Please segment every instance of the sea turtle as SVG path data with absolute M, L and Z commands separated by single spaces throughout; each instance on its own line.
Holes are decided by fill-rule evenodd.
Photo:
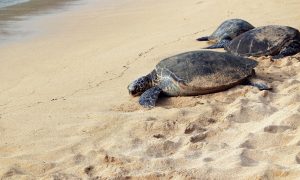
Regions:
M 271 88 L 268 84 L 255 78 L 253 68 L 257 66 L 257 62 L 251 59 L 241 57 L 232 55 L 226 52 L 217 52 L 201 50 L 197 51 L 193 51 L 184 53 L 167 58 L 159 62 L 154 70 L 146 76 L 143 76 L 130 83 L 128 87 L 129 93 L 134 96 L 141 95 L 139 102 L 142 106 L 150 108 L 154 107 L 160 93 L 162 92 L 166 95 L 171 96 L 183 96 L 207 94 L 225 90 L 239 84 L 246 84 L 255 86 L 261 90 L 267 90 Z M 253 78 L 247 78 L 251 76 Z
M 234 39 L 230 43 L 225 46 L 225 50 L 235 55 L 244 56 L 264 56 L 268 55 L 273 56 L 273 59 L 277 59 L 286 56 L 295 54 L 300 52 L 300 34 L 298 30 L 294 28 L 286 26 L 272 25 L 266 26 L 258 27 L 242 34 Z
M 214 42 L 215 44 L 205 48 L 203 49 L 209 49 L 222 48 L 233 39 L 239 35 L 254 28 L 250 23 L 244 20 L 240 19 L 230 19 L 225 21 L 209 36 L 202 37 L 197 39 L 199 41 L 207 41 Z

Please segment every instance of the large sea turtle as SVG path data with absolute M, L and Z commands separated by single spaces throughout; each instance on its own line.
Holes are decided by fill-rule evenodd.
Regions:
M 295 54 L 300 52 L 300 34 L 298 30 L 294 28 L 286 26 L 272 25 L 267 26 L 258 27 L 242 34 L 234 39 L 230 43 L 225 46 L 225 50 L 235 55 L 244 56 L 263 56 L 268 55 L 273 56 L 273 59 L 277 59 L 286 56 Z
M 215 44 L 205 48 L 203 49 L 211 49 L 218 48 L 222 48 L 233 39 L 239 35 L 254 28 L 250 23 L 244 20 L 240 19 L 230 19 L 225 21 L 209 36 L 202 37 L 197 39 L 199 41 L 209 41 L 215 43 Z
M 150 107 L 154 107 L 159 95 L 161 92 L 169 96 L 178 96 L 199 95 L 217 92 L 225 90 L 239 84 L 246 84 L 258 87 L 261 90 L 271 89 L 269 85 L 253 77 L 254 73 L 254 68 L 258 63 L 251 59 L 235 56 L 225 52 L 220 52 L 206 51 L 193 51 L 184 53 L 167 58 L 159 62 L 156 67 L 152 72 L 133 81 L 128 87 L 129 93 L 134 96 L 141 95 L 139 102 L 142 106 L 150 108 Z

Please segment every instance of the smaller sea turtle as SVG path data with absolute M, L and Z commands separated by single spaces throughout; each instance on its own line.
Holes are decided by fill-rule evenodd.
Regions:
M 300 34 L 298 30 L 294 28 L 286 26 L 272 25 L 267 26 L 258 27 L 242 34 L 234 39 L 230 43 L 225 46 L 225 50 L 235 55 L 244 56 L 264 56 L 269 55 L 274 57 L 271 58 L 276 59 L 281 58 L 286 56 L 293 55 L 300 52 Z
M 256 67 L 258 63 L 251 59 L 235 56 L 225 52 L 201 51 L 192 51 L 173 56 L 160 61 L 152 72 L 145 76 L 141 77 L 129 84 L 128 89 L 130 94 L 134 96 L 141 95 L 139 102 L 142 106 L 150 108 L 154 107 L 159 95 L 161 92 L 169 96 L 183 96 L 207 94 L 225 90 L 239 84 L 245 84 L 255 86 L 261 90 L 267 90 L 271 87 L 263 81 L 255 79 L 252 75 L 254 75 L 254 67 Z
M 203 49 L 208 49 L 223 48 L 227 44 L 233 39 L 239 35 L 254 28 L 250 23 L 244 20 L 240 19 L 230 19 L 225 21 L 209 36 L 202 37 L 197 39 L 199 41 L 209 41 L 215 43 L 215 44 L 205 48 Z

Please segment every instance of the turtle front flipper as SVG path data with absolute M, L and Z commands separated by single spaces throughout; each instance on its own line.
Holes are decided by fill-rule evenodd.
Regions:
M 146 108 L 150 108 L 154 107 L 158 98 L 158 97 L 162 90 L 157 86 L 155 86 L 145 91 L 141 96 L 139 100 L 139 104 Z
M 209 36 L 203 36 L 205 37 L 201 37 L 195 40 L 199 41 L 208 41 L 209 39 L 208 40 Z
M 226 45 L 231 41 L 227 39 L 224 39 L 215 44 L 204 48 L 202 49 L 213 49 L 220 48 L 224 48 L 225 46 Z
M 270 84 L 260 79 L 254 78 L 249 78 L 251 79 L 247 79 L 244 84 L 244 85 L 248 85 L 256 87 L 260 90 L 271 90 L 272 88 Z
M 299 52 L 300 52 L 300 42 L 298 40 L 294 40 L 296 41 L 293 41 L 290 43 L 280 51 L 278 55 L 272 56 L 272 59 L 275 60 L 282 58 L 286 56 L 288 56 L 296 54 Z

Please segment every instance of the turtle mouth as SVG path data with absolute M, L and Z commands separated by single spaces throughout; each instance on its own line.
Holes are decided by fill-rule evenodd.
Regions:
M 129 94 L 132 96 L 135 96 L 135 92 L 134 94 L 133 92 L 129 90 Z
M 139 92 L 131 91 L 129 89 L 129 93 L 130 95 L 135 97 L 136 96 L 140 95 L 140 93 Z
M 128 89 L 129 94 L 132 96 L 138 96 L 139 93 L 137 92 L 136 91 L 134 87 L 131 86 L 133 85 L 128 85 L 127 89 Z

